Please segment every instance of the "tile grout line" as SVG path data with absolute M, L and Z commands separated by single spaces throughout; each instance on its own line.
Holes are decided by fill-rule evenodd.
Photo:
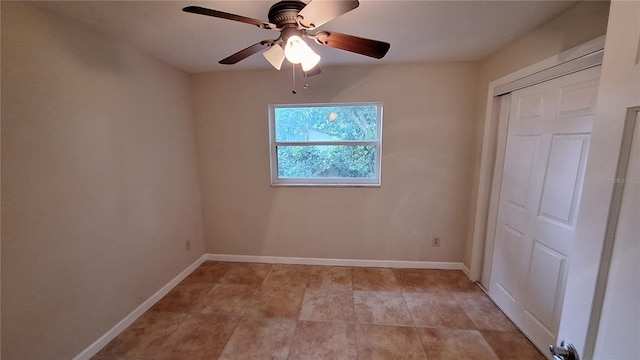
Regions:
M 351 300 L 353 315 L 353 328 L 355 345 L 356 355 L 356 359 L 357 359 L 359 355 L 358 337 L 357 324 L 358 326 L 355 308 L 355 290 L 353 282 L 353 268 L 352 266 L 349 270 L 351 281 Z

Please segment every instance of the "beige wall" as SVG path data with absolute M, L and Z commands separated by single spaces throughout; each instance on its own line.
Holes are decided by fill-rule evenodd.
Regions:
M 481 70 L 482 81 L 488 82 L 557 54 L 605 34 L 606 34 L 609 5 L 609 1 L 581 1 L 549 21 L 499 50 L 482 61 Z M 487 86 L 483 88 L 486 94 Z
M 476 115 L 476 125 L 475 160 L 474 183 L 472 196 L 473 202 L 469 230 L 473 230 L 480 166 L 480 160 L 483 137 L 485 116 L 489 83 L 492 81 L 596 38 L 602 36 L 606 33 L 609 5 L 608 1 L 584 1 L 578 3 L 556 17 L 489 56 L 481 62 L 476 92 L 478 105 Z M 472 242 L 470 233 L 468 242 L 465 248 L 464 263 L 469 267 L 471 262 Z
M 84 349 L 200 256 L 204 250 L 188 76 L 141 54 L 129 47 L 23 3 L 2 2 L 2 359 L 70 359 Z M 186 253 L 184 241 L 189 239 L 193 242 L 193 249 Z
M 290 68 L 281 70 L 218 72 L 196 75 L 192 78 L 200 173 L 202 185 L 206 248 L 209 253 L 352 259 L 416 260 L 461 262 L 466 241 L 471 177 L 477 73 L 478 67 L 473 63 L 438 64 L 326 68 L 320 77 L 312 79 L 311 88 L 292 96 Z M 313 188 L 271 187 L 269 171 L 268 104 L 343 101 L 383 101 L 384 109 L 382 188 Z M 438 249 L 431 246 L 432 235 L 442 236 L 442 244 Z

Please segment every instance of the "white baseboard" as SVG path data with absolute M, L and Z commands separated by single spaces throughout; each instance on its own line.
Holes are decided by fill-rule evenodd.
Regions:
M 298 257 L 257 256 L 253 255 L 239 255 L 217 254 L 205 254 L 205 259 L 211 261 L 244 262 L 249 262 L 279 264 L 321 265 L 328 266 L 376 267 L 401 268 L 437 269 L 450 270 L 463 270 L 464 264 L 456 262 L 409 261 L 393 260 L 373 260 L 351 259 L 310 258 Z
M 172 289 L 192 272 L 206 260 L 206 255 L 203 255 L 160 289 L 119 322 L 102 336 L 76 356 L 72 360 L 88 360 L 97 353 L 112 340 L 163 297 Z
M 469 268 L 463 263 L 461 265 L 461 269 L 466 276 L 470 278 L 471 278 L 471 272 Z

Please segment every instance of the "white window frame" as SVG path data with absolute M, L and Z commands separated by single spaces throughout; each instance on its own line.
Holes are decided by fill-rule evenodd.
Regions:
M 382 129 L 383 107 L 382 102 L 349 102 L 347 103 L 318 103 L 296 104 L 277 104 L 269 105 L 269 122 L 270 162 L 271 186 L 306 186 L 361 187 L 381 187 Z M 346 107 L 349 106 L 377 106 L 377 112 L 376 127 L 377 125 L 376 140 L 366 141 L 304 141 L 300 142 L 286 141 L 281 142 L 276 141 L 275 126 L 275 109 L 280 108 L 313 107 Z M 338 145 L 355 146 L 360 145 L 375 146 L 375 178 L 342 178 L 334 177 L 312 178 L 278 178 L 278 171 L 277 148 L 280 146 L 315 146 L 318 145 Z

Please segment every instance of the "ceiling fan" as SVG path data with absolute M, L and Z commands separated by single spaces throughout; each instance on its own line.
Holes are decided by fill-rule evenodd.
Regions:
M 319 73 L 318 64 L 320 57 L 306 43 L 305 38 L 314 40 L 317 44 L 347 51 L 378 59 L 384 58 L 390 47 L 390 43 L 358 37 L 326 30 L 321 30 L 314 33 L 310 32 L 333 19 L 358 7 L 360 2 L 356 0 L 339 1 L 321 0 L 312 0 L 307 4 L 298 0 L 284 0 L 276 3 L 271 7 L 268 13 L 269 22 L 201 7 L 197 6 L 189 6 L 182 9 L 186 12 L 220 18 L 251 24 L 260 28 L 280 31 L 280 36 L 276 39 L 269 39 L 261 41 L 237 52 L 219 61 L 220 64 L 234 64 L 265 49 L 263 55 L 276 69 L 280 69 L 285 58 L 294 64 L 300 64 L 306 75 L 311 76 Z

